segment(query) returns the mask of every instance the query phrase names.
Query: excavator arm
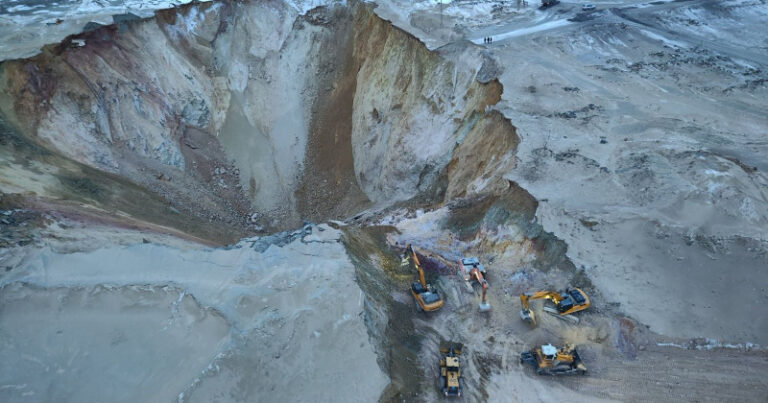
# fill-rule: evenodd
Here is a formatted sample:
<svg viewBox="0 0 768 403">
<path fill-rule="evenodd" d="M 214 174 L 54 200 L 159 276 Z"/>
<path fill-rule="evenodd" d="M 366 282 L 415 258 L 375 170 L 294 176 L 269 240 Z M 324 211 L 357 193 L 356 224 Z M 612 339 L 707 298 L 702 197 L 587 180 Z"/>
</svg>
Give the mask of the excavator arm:
<svg viewBox="0 0 768 403">
<path fill-rule="evenodd" d="M 486 299 L 487 290 L 489 286 L 482 273 L 478 268 L 473 268 L 470 272 L 470 277 L 474 279 L 481 285 L 482 289 L 482 294 L 481 301 L 479 305 L 479 310 L 482 312 L 486 312 L 491 309 L 490 305 Z"/>
<path fill-rule="evenodd" d="M 523 320 L 535 325 L 535 319 L 532 310 L 530 309 L 529 302 L 535 299 L 548 299 L 554 303 L 555 309 L 544 306 L 544 310 L 557 316 L 562 319 L 568 319 L 577 323 L 579 318 L 569 315 L 571 314 L 586 309 L 590 306 L 590 301 L 586 294 L 581 290 L 577 288 L 568 288 L 563 292 L 543 291 L 521 294 L 521 310 L 520 315 Z"/>
<path fill-rule="evenodd" d="M 417 255 L 412 245 L 410 243 L 406 249 L 406 256 L 403 258 L 409 260 L 414 268 L 417 272 L 419 277 L 419 281 L 422 287 L 426 288 L 426 282 L 424 272 L 421 266 Z"/>
<path fill-rule="evenodd" d="M 525 293 L 520 295 L 521 303 L 524 310 L 530 310 L 529 305 L 529 300 L 543 299 L 547 299 L 552 300 L 556 305 L 561 299 L 560 293 L 549 291 L 539 291 L 532 293 Z"/>
<path fill-rule="evenodd" d="M 520 295 L 521 304 L 522 308 L 520 312 L 521 318 L 525 321 L 533 325 L 536 323 L 534 313 L 530 308 L 529 301 L 539 299 L 548 299 L 557 305 L 561 299 L 561 297 L 559 293 L 551 291 L 539 291 L 532 293 L 524 293 Z"/>
<path fill-rule="evenodd" d="M 436 310 L 443 306 L 443 301 L 437 289 L 426 282 L 424 271 L 420 264 L 419 259 L 412 245 L 409 244 L 402 259 L 401 265 L 409 264 L 418 272 L 418 282 L 411 283 L 411 293 L 417 302 L 419 309 L 429 312 Z"/>
</svg>

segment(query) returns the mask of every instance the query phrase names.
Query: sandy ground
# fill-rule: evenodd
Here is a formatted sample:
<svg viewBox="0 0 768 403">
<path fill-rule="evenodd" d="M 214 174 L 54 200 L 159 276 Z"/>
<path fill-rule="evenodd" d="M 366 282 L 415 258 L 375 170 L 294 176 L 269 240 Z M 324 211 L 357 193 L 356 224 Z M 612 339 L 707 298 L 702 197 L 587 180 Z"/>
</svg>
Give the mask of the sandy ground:
<svg viewBox="0 0 768 403">
<path fill-rule="evenodd" d="M 481 226 L 476 236 L 446 208 L 420 212 L 396 212 L 375 223 L 396 228 L 387 238 L 392 249 L 414 241 L 429 255 L 450 262 L 465 254 L 479 255 L 491 270 L 490 314 L 477 314 L 478 294 L 449 272 L 431 271 L 429 275 L 446 293 L 446 306 L 434 316 L 417 313 L 406 290 L 414 274 L 400 273 L 375 292 L 385 295 L 386 307 L 371 307 L 372 293 L 364 294 L 364 275 L 384 277 L 384 249 L 371 252 L 369 274 L 352 264 L 339 240 L 340 232 L 324 225 L 266 238 L 245 240 L 230 248 L 204 249 L 164 235 L 110 234 L 107 228 L 80 229 L 48 227 L 41 237 L 65 239 L 0 250 L 0 344 L 0 396 L 2 401 L 104 400 L 116 393 L 127 401 L 157 400 L 202 401 L 367 401 L 386 396 L 387 375 L 404 384 L 402 400 L 437 401 L 437 343 L 456 339 L 466 344 L 467 401 L 764 401 L 768 395 L 765 315 L 754 314 L 768 299 L 768 199 L 766 195 L 766 34 L 760 28 L 767 11 L 765 1 L 596 2 L 598 11 L 581 14 L 579 4 L 567 1 L 547 10 L 492 2 L 418 3 L 381 2 L 378 12 L 434 48 L 466 39 L 483 46 L 483 36 L 495 38 L 482 55 L 496 58 L 504 93 L 497 109 L 513 121 L 522 139 L 506 178 L 531 192 L 539 202 L 535 217 L 522 217 L 526 225 Z M 519 292 L 535 287 L 563 287 L 578 279 L 576 268 L 593 287 L 593 306 L 575 327 L 539 312 L 541 323 L 533 330 L 518 320 Z M 590 372 L 586 378 L 551 379 L 538 377 L 518 363 L 519 352 L 544 342 L 576 342 Z M 9 192 L 21 180 L 43 195 L 60 181 L 48 173 L 18 179 L 29 172 L 13 162 L 1 169 L 18 180 L 0 182 Z M 533 267 L 547 256 L 546 246 L 566 247 L 575 268 Z M 567 243 L 533 242 L 528 233 L 539 224 Z M 369 88 L 371 108 L 364 109 L 366 119 L 377 120 L 382 109 L 376 102 L 384 83 Z M 246 82 L 247 68 L 232 63 L 228 86 Z M 229 147 L 244 153 L 242 138 L 230 138 Z M 232 130 L 252 127 L 243 117 Z M 299 12 L 314 3 L 292 4 Z"/>
<path fill-rule="evenodd" d="M 454 2 L 440 10 L 436 3 L 422 2 L 411 8 L 397 2 L 387 2 L 376 11 L 434 48 L 464 37 L 488 49 L 505 69 L 499 77 L 505 89 L 499 109 L 512 120 L 521 136 L 517 168 L 505 175 L 533 194 L 540 202 L 536 215 L 543 227 L 568 243 L 568 257 L 587 274 L 601 297 L 593 301 L 599 314 L 615 318 L 582 320 L 581 336 L 555 323 L 530 333 L 515 324 L 516 312 L 510 309 L 498 320 L 513 328 L 512 343 L 578 340 L 582 344 L 592 372 L 588 379 L 539 380 L 504 371 L 485 387 L 493 401 L 558 400 L 561 385 L 579 393 L 568 398 L 590 401 L 596 397 L 627 401 L 681 401 L 762 400 L 766 397 L 765 352 L 753 344 L 765 346 L 768 323 L 751 308 L 768 300 L 767 210 L 765 161 L 766 95 L 766 38 L 758 20 L 767 13 L 765 1 L 703 2 L 626 2 L 595 2 L 599 11 L 584 15 L 576 3 L 564 2 L 547 10 L 537 10 L 536 5 L 490 13 L 496 2 Z M 417 242 L 452 259 L 461 250 L 483 255 L 480 243 L 463 243 L 438 230 L 446 212 L 436 211 L 411 220 L 393 221 L 403 233 L 396 240 Z M 509 281 L 492 277 L 491 305 L 500 307 L 495 292 L 501 281 L 505 304 L 518 305 L 514 294 L 524 285 L 514 280 L 525 265 L 524 254 L 506 256 L 495 250 L 482 257 L 497 260 Z M 634 351 L 624 349 L 624 317 L 632 322 Z M 562 275 L 550 275 L 543 282 L 567 286 Z M 475 332 L 469 323 L 460 327 L 464 335 Z M 520 389 L 537 391 L 519 396 L 511 393 Z M 493 45 L 482 44 L 486 35 L 494 38 Z M 749 34 L 735 34 L 735 27 Z M 513 232 L 503 238 L 515 240 Z"/>
<path fill-rule="evenodd" d="M 256 240 L 246 241 L 227 249 L 179 248 L 150 244 L 103 248 L 91 252 L 62 254 L 45 249 L 4 250 L 3 254 L 22 253 L 21 261 L 2 273 L 2 302 L 0 310 L 0 363 L 0 395 L 3 401 L 214 401 L 225 396 L 227 401 L 360 401 L 375 400 L 387 384 L 361 318 L 363 295 L 354 282 L 354 271 L 339 242 L 340 232 L 325 225 L 298 231 L 294 241 L 259 252 L 249 246 Z M 345 389 L 326 387 L 346 383 Z"/>
<path fill-rule="evenodd" d="M 725 342 L 766 344 L 768 323 L 745 308 L 768 297 L 766 248 L 768 221 L 764 160 L 756 156 L 767 152 L 764 139 L 766 96 L 764 68 L 766 36 L 760 31 L 758 19 L 767 12 L 763 1 L 734 2 L 596 2 L 597 12 L 582 14 L 578 5 L 566 2 L 546 10 L 536 10 L 533 4 L 488 18 L 482 3 L 452 3 L 442 25 L 461 24 L 464 36 L 481 45 L 483 36 L 492 36 L 495 42 L 488 47 L 505 68 L 500 80 L 506 88 L 499 109 L 515 123 L 523 139 L 518 154 L 520 165 L 507 175 L 542 201 L 537 215 L 545 227 L 567 242 L 570 256 L 590 277 L 612 302 L 620 303 L 623 311 L 661 333 L 678 337 L 709 337 Z M 400 5 L 395 2 L 379 11 L 434 46 L 453 38 L 442 34 L 436 21 L 416 18 L 416 13 L 440 13 L 436 4 L 420 3 L 412 13 L 392 13 L 386 10 Z M 733 35 L 733 26 L 743 26 L 751 34 Z"/>
<path fill-rule="evenodd" d="M 102 287 L 43 287 L 17 284 L 3 288 L 1 321 L 3 346 L 2 393 L 4 401 L 170 401 L 195 378 L 226 341 L 228 326 L 225 320 L 213 311 L 204 309 L 181 290 L 166 286 Z"/>
<path fill-rule="evenodd" d="M 464 342 L 466 401 L 490 401 L 507 402 L 572 400 L 577 401 L 703 401 L 712 402 L 733 400 L 760 401 L 768 392 L 763 375 L 768 369 L 767 352 L 758 346 L 736 345 L 725 346 L 714 340 L 699 339 L 690 343 L 685 337 L 677 339 L 665 336 L 626 315 L 622 306 L 610 303 L 611 296 L 604 296 L 599 284 L 589 291 L 593 299 L 593 307 L 579 314 L 580 322 L 576 325 L 552 317 L 542 311 L 539 303 L 533 304 L 539 323 L 534 329 L 519 320 L 519 293 L 544 284 L 559 286 L 572 274 L 559 270 L 540 271 L 531 268 L 533 249 L 527 247 L 524 237 L 506 233 L 492 241 L 499 234 L 493 229 L 484 227 L 476 238 L 460 240 L 444 225 L 452 214 L 444 209 L 397 217 L 397 231 L 389 232 L 388 239 L 397 249 L 410 242 L 428 247 L 417 249 L 432 281 L 442 289 L 447 303 L 438 313 L 423 314 L 411 307 L 416 333 L 422 336 L 421 349 L 426 377 L 419 400 L 442 401 L 427 379 L 437 374 L 429 359 L 437 360 L 437 344 L 445 340 Z M 519 354 L 530 347 L 549 342 L 556 344 L 575 343 L 589 371 L 586 377 L 553 378 L 536 376 L 530 368 L 519 364 Z M 455 266 L 450 266 L 458 250 L 479 257 L 488 270 L 490 313 L 478 313 L 479 287 L 469 287 L 453 273 Z M 412 299 L 406 293 L 392 293 L 395 300 L 413 307 Z M 661 316 L 683 315 L 670 310 Z M 407 290 L 407 282 L 400 285 Z"/>
<path fill-rule="evenodd" d="M 85 26 L 91 22 L 106 25 L 135 16 L 144 18 L 152 16 L 155 11 L 193 2 L 202 3 L 212 0 L 178 0 L 174 1 L 162 0 L 63 0 L 55 1 L 23 0 L 8 0 L 0 4 L 0 60 L 26 58 L 37 54 L 44 45 L 58 42 L 70 35 L 81 32 Z M 319 0 L 297 0 L 288 2 L 297 12 L 302 13 L 319 5 L 334 2 Z"/>
<path fill-rule="evenodd" d="M 108 0 L 104 1 L 84 0 L 43 1 L 27 0 L 9 0 L 0 5 L 0 60 L 30 57 L 38 53 L 42 46 L 59 41 L 70 35 L 78 33 L 90 22 L 101 24 L 110 24 L 114 21 L 112 16 L 129 13 L 142 17 L 151 16 L 154 10 L 170 7 L 174 4 L 190 3 L 190 0 L 169 1 L 165 0 Z"/>
</svg>

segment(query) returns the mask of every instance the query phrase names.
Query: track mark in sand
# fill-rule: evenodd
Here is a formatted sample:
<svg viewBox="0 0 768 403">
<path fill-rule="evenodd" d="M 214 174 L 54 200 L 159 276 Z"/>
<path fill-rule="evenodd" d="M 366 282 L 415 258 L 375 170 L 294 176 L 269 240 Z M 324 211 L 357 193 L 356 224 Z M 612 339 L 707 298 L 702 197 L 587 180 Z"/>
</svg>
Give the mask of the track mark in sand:
<svg viewBox="0 0 768 403">
<path fill-rule="evenodd" d="M 490 35 L 491 38 L 496 41 L 527 35 L 533 33 L 549 30 L 566 26 L 573 23 L 567 19 L 560 19 L 529 27 L 518 29 L 495 35 Z M 483 38 L 478 38 L 471 41 L 476 44 L 483 44 Z"/>
</svg>

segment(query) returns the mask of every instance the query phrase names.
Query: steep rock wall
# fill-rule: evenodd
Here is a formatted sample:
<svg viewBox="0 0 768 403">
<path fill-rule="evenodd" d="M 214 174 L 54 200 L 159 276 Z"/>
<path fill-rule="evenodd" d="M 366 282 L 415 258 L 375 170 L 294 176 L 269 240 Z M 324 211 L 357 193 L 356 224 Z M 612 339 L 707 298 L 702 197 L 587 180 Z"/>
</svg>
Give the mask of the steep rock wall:
<svg viewBox="0 0 768 403">
<path fill-rule="evenodd" d="M 500 99 L 501 87 L 495 80 L 484 84 L 475 79 L 484 61 L 471 46 L 440 50 L 448 56 L 429 51 L 421 42 L 376 16 L 367 5 L 320 7 L 302 15 L 286 3 L 276 0 L 261 2 L 216 2 L 157 12 L 155 18 L 106 27 L 77 36 L 87 42 L 84 47 L 72 47 L 68 39 L 32 58 L 0 64 L 0 114 L 24 139 L 91 168 L 123 177 L 165 200 L 177 210 L 212 222 L 231 226 L 236 233 L 260 228 L 275 229 L 294 227 L 304 220 L 345 218 L 370 205 L 382 207 L 428 193 L 431 201 L 500 189 L 502 167 L 511 167 L 517 139 L 513 126 L 499 115 L 484 112 Z"/>
<path fill-rule="evenodd" d="M 475 63 L 447 62 L 437 54 L 429 51 L 419 42 L 402 31 L 384 23 L 370 12 L 357 16 L 358 40 L 355 53 L 360 60 L 354 106 L 352 139 L 355 157 L 355 169 L 360 185 L 373 201 L 400 200 L 410 198 L 432 186 L 450 160 L 453 150 L 484 117 L 477 116 L 485 107 L 498 101 L 500 90 L 498 83 L 481 84 L 475 78 L 482 64 L 475 59 Z M 510 137 L 514 137 L 513 127 L 505 127 Z"/>
</svg>

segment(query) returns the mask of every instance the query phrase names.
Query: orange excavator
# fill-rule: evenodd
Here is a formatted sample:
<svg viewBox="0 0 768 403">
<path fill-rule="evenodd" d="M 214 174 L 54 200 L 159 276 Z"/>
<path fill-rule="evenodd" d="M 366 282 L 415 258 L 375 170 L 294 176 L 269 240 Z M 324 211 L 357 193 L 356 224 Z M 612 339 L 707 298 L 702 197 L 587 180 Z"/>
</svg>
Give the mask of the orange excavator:
<svg viewBox="0 0 768 403">
<path fill-rule="evenodd" d="M 520 295 L 521 303 L 522 308 L 520 312 L 521 318 L 526 322 L 535 325 L 536 323 L 534 314 L 529 305 L 529 300 L 542 299 L 550 300 L 556 306 L 553 308 L 544 306 L 543 310 L 554 315 L 559 318 L 579 322 L 578 318 L 573 316 L 569 316 L 570 314 L 587 309 L 590 305 L 590 301 L 586 294 L 580 289 L 576 288 L 567 288 L 564 292 L 546 291 L 540 291 L 532 293 L 524 293 Z"/>
<path fill-rule="evenodd" d="M 484 276 L 487 272 L 483 265 L 479 264 L 479 259 L 475 257 L 470 257 L 468 258 L 462 258 L 459 262 L 459 274 L 468 282 L 475 281 L 482 287 L 481 301 L 479 305 L 479 310 L 482 312 L 488 312 L 491 308 L 486 298 L 487 290 L 489 286 Z"/>
<path fill-rule="evenodd" d="M 411 265 L 417 272 L 420 280 L 413 282 L 411 286 L 411 292 L 420 310 L 428 312 L 437 310 L 443 306 L 443 300 L 437 289 L 432 285 L 426 283 L 424 272 L 421 266 L 413 246 L 409 244 L 401 261 L 401 265 Z"/>
</svg>

